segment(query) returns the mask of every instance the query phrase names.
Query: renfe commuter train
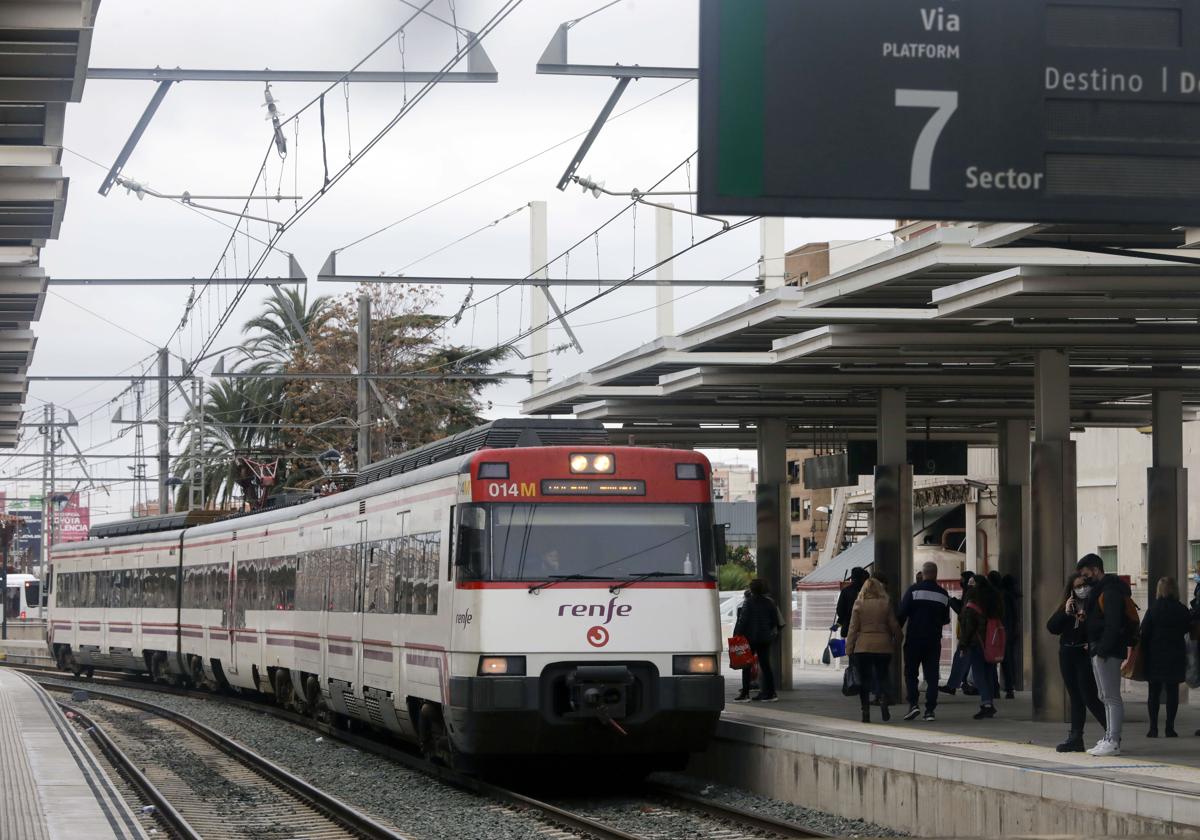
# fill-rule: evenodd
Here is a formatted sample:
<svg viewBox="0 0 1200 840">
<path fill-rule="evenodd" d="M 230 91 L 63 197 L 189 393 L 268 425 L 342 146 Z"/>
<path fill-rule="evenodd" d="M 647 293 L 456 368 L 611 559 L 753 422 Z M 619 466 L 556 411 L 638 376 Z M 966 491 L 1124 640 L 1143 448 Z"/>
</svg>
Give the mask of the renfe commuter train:
<svg viewBox="0 0 1200 840">
<path fill-rule="evenodd" d="M 713 521 L 708 460 L 694 451 L 613 446 L 598 422 L 503 419 L 373 465 L 360 473 L 352 490 L 197 525 L 189 513 L 99 526 L 87 542 L 54 546 L 48 646 L 59 666 L 78 673 L 100 667 L 146 672 L 159 679 L 269 694 L 283 706 L 345 724 L 352 718 L 415 740 L 430 758 L 474 770 L 519 756 L 613 758 L 631 770 L 679 766 L 689 752 L 705 748 L 724 704 L 714 564 L 724 537 Z"/>
</svg>

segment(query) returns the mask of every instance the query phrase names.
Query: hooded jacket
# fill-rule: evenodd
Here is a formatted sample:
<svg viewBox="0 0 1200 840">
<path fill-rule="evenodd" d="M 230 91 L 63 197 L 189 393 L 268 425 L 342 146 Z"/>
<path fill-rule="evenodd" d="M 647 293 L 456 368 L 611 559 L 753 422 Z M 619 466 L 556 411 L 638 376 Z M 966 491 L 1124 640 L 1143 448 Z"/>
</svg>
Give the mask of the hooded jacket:
<svg viewBox="0 0 1200 840">
<path fill-rule="evenodd" d="M 1124 660 L 1127 654 L 1123 631 L 1124 599 L 1132 595 L 1130 587 L 1114 574 L 1106 574 L 1099 582 L 1093 585 L 1085 607 L 1085 626 L 1090 655 L 1105 658 L 1117 658 Z"/>
</svg>

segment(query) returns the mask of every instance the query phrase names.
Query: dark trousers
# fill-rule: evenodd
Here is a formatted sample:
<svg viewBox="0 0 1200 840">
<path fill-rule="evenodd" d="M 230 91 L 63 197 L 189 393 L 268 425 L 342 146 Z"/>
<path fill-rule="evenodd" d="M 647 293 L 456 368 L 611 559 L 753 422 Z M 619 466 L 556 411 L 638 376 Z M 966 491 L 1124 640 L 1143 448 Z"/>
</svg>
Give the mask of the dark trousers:
<svg viewBox="0 0 1200 840">
<path fill-rule="evenodd" d="M 919 695 L 918 668 L 923 672 L 927 686 L 925 708 L 927 712 L 932 712 L 937 705 L 938 687 L 940 672 L 941 638 L 924 640 L 918 639 L 906 639 L 904 646 L 904 673 L 908 703 L 910 707 L 918 706 Z"/>
<path fill-rule="evenodd" d="M 760 671 L 759 682 L 760 694 L 765 697 L 775 696 L 775 682 L 770 660 L 770 643 L 764 644 L 751 644 L 751 649 L 758 659 L 759 673 Z M 742 672 L 742 689 L 744 693 L 748 693 L 750 689 L 752 668 L 744 668 Z"/>
<path fill-rule="evenodd" d="M 891 654 L 867 653 L 856 653 L 854 656 L 860 679 L 860 698 L 863 708 L 869 706 L 872 693 L 877 693 L 881 699 L 881 704 L 889 705 L 888 690 L 890 679 L 889 673 Z"/>
<path fill-rule="evenodd" d="M 1085 725 L 1086 715 L 1089 710 L 1102 728 L 1106 728 L 1106 715 L 1104 706 L 1100 701 L 1090 658 L 1085 647 L 1060 646 L 1059 655 L 1061 673 L 1069 695 L 1070 707 L 1070 731 L 1073 736 L 1081 736 Z"/>
<path fill-rule="evenodd" d="M 1148 684 L 1148 709 L 1150 728 L 1157 730 L 1160 702 L 1164 693 L 1166 697 L 1166 727 L 1168 731 L 1173 730 L 1179 703 L 1179 683 L 1173 682 L 1150 680 Z"/>
</svg>

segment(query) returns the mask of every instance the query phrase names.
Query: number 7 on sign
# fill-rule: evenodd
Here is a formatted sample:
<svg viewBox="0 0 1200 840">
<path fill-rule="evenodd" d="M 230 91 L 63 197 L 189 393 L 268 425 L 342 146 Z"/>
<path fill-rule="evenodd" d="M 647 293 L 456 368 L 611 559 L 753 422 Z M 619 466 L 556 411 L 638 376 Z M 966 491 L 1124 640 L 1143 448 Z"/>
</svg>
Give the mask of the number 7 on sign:
<svg viewBox="0 0 1200 840">
<path fill-rule="evenodd" d="M 929 191 L 931 187 L 931 173 L 934 150 L 942 132 L 958 105 L 958 93 L 954 91 L 920 90 L 913 89 L 897 89 L 895 93 L 895 107 L 931 108 L 935 111 L 918 136 L 912 157 L 910 181 L 910 189 L 917 191 Z"/>
</svg>

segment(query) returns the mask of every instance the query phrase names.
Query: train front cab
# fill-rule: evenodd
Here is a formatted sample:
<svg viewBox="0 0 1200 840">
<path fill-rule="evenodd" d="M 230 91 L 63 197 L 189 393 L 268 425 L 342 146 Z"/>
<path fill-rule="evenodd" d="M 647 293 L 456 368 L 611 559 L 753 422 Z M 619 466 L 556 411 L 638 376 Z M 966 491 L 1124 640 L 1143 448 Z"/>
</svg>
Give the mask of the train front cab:
<svg viewBox="0 0 1200 840">
<path fill-rule="evenodd" d="M 447 723 L 456 749 L 475 756 L 620 759 L 626 767 L 675 768 L 709 743 L 724 703 L 724 684 L 716 661 L 722 647 L 717 613 L 714 559 L 724 543 L 712 521 L 708 460 L 692 452 L 612 447 L 599 455 L 601 465 L 612 465 L 609 473 L 574 472 L 575 466 L 596 455 L 558 447 L 533 450 L 481 453 L 471 464 L 469 501 L 458 505 L 454 554 L 455 592 Z"/>
</svg>

